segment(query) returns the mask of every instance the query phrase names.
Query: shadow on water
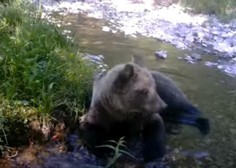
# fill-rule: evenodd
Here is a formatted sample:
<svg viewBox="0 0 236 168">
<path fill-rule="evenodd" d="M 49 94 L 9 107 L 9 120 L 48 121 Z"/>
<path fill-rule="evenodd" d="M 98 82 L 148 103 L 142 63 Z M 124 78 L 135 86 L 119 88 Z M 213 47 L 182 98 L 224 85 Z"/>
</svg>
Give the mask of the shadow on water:
<svg viewBox="0 0 236 168">
<path fill-rule="evenodd" d="M 204 159 L 198 159 L 192 155 L 192 157 L 183 157 L 183 153 L 178 157 L 176 152 L 176 159 L 174 159 L 171 167 L 197 167 L 212 168 L 219 167 L 230 168 L 236 167 L 236 117 L 235 113 L 236 109 L 236 79 L 225 75 L 218 70 L 205 66 L 204 61 L 217 59 L 213 56 L 207 55 L 203 55 L 203 61 L 195 64 L 190 64 L 176 58 L 190 52 L 179 50 L 167 44 L 149 38 L 141 37 L 126 37 L 123 33 L 119 32 L 115 34 L 108 32 L 103 32 L 101 27 L 106 25 L 106 22 L 91 18 L 84 17 L 80 15 L 69 15 L 63 18 L 66 29 L 71 30 L 78 40 L 79 46 L 83 51 L 91 54 L 104 55 L 106 64 L 110 67 L 119 63 L 130 61 L 133 53 L 139 53 L 144 55 L 145 64 L 150 68 L 160 71 L 173 78 L 176 82 L 187 95 L 191 101 L 199 107 L 203 111 L 205 116 L 209 118 L 211 123 L 211 130 L 210 134 L 204 137 L 199 133 L 197 129 L 191 127 L 183 126 L 182 133 L 178 135 L 170 135 L 168 143 L 171 149 L 175 151 L 185 151 L 185 153 L 198 152 L 205 152 L 210 154 Z M 165 60 L 155 58 L 154 53 L 157 50 L 164 50 L 168 51 L 168 58 Z M 69 22 L 73 24 L 65 25 Z"/>
</svg>

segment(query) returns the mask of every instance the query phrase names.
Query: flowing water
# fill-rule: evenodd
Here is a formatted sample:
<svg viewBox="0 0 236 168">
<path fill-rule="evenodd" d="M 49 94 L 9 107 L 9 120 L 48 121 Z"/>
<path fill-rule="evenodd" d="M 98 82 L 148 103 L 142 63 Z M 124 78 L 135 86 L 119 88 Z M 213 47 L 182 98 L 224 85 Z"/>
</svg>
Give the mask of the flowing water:
<svg viewBox="0 0 236 168">
<path fill-rule="evenodd" d="M 202 54 L 202 61 L 195 64 L 190 64 L 177 58 L 190 52 L 179 50 L 165 43 L 150 38 L 142 37 L 126 37 L 123 33 L 119 32 L 115 34 L 108 32 L 103 32 L 101 27 L 107 25 L 104 21 L 86 17 L 79 15 L 69 15 L 63 17 L 63 23 L 65 28 L 72 31 L 71 35 L 75 36 L 82 51 L 92 54 L 99 55 L 101 54 L 105 57 L 104 62 L 110 67 L 120 63 L 130 61 L 133 53 L 138 53 L 142 54 L 147 67 L 160 71 L 174 79 L 176 83 L 187 95 L 189 99 L 203 111 L 204 115 L 210 119 L 211 126 L 211 130 L 210 134 L 206 136 L 202 136 L 198 130 L 192 127 L 184 126 L 180 135 L 168 135 L 168 146 L 174 151 L 175 159 L 172 160 L 171 167 L 197 167 L 212 168 L 219 167 L 230 168 L 236 167 L 236 106 L 236 79 L 228 76 L 216 69 L 205 66 L 204 61 L 213 60 L 217 57 Z M 157 59 L 154 55 L 155 50 L 165 50 L 169 53 L 167 59 Z M 209 155 L 203 159 L 200 155 Z M 65 159 L 64 161 L 60 159 L 61 162 L 71 162 Z M 70 167 L 76 167 L 77 164 L 69 166 Z M 66 23 L 72 23 L 69 25 Z"/>
</svg>

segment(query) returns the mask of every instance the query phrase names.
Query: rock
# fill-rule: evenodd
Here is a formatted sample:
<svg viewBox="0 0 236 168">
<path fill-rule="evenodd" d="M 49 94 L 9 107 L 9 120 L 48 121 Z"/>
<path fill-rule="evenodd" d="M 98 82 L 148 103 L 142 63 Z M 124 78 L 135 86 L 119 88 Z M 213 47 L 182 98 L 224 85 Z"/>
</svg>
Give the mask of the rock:
<svg viewBox="0 0 236 168">
<path fill-rule="evenodd" d="M 194 53 L 191 55 L 191 58 L 197 61 L 203 60 L 202 59 L 202 58 L 200 54 Z"/>
<path fill-rule="evenodd" d="M 98 70 L 94 73 L 94 77 L 95 77 L 101 73 L 107 70 L 108 65 L 104 63 L 104 56 L 102 55 L 94 55 L 86 53 L 82 55 L 82 58 L 86 60 L 90 60 L 87 62 L 92 65 L 96 65 L 97 69 Z"/>
<path fill-rule="evenodd" d="M 162 59 L 166 59 L 167 57 L 167 51 L 164 51 L 160 50 L 162 51 L 157 51 L 155 52 L 155 56 Z"/>
<path fill-rule="evenodd" d="M 116 32 L 117 34 L 117 30 L 113 30 L 112 28 L 111 32 L 115 34 Z"/>
<path fill-rule="evenodd" d="M 184 60 L 185 60 L 189 63 L 194 64 L 195 62 L 192 58 L 192 57 L 188 55 L 186 56 L 185 56 Z"/>
<path fill-rule="evenodd" d="M 90 60 L 95 63 L 99 64 L 103 62 L 104 56 L 103 55 L 99 55 L 85 54 L 84 58 Z"/>
<path fill-rule="evenodd" d="M 110 32 L 111 29 L 107 26 L 103 26 L 102 29 L 102 31 L 106 32 Z"/>
<path fill-rule="evenodd" d="M 218 65 L 218 63 L 207 61 L 206 60 L 205 65 L 210 67 L 214 67 Z"/>
<path fill-rule="evenodd" d="M 190 43 L 194 42 L 195 39 L 193 35 L 192 34 L 188 34 L 185 38 L 185 41 Z"/>
<path fill-rule="evenodd" d="M 202 60 L 202 58 L 200 54 L 194 53 L 190 55 L 185 54 L 185 57 L 178 57 L 178 59 L 187 61 L 189 63 L 193 64 L 197 62 Z"/>
</svg>

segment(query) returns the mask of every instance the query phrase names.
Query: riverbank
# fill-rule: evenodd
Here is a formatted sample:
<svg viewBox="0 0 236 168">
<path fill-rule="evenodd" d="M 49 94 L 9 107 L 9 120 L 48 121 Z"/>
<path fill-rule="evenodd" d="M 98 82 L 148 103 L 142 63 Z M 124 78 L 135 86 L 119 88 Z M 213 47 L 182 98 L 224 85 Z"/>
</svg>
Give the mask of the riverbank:
<svg viewBox="0 0 236 168">
<path fill-rule="evenodd" d="M 140 2 L 138 3 L 134 3 L 128 0 L 117 1 L 111 0 L 102 1 L 102 4 L 99 0 L 77 1 L 70 0 L 56 1 L 51 1 L 43 0 L 42 4 L 47 14 L 56 11 L 61 15 L 65 15 L 69 13 L 81 13 L 93 18 L 104 19 L 109 23 L 101 29 L 115 33 L 120 31 L 127 35 L 135 37 L 141 35 L 154 38 L 173 45 L 178 48 L 185 50 L 202 51 L 211 54 L 217 55 L 219 59 L 215 62 L 206 62 L 205 65 L 215 67 L 223 71 L 232 76 L 236 76 L 236 58 L 235 60 L 236 52 L 236 21 L 233 20 L 228 23 L 222 23 L 214 16 L 198 14 L 199 15 L 193 14 L 184 8 L 176 4 L 174 4 L 168 7 L 163 7 L 155 8 L 149 0 L 145 3 Z"/>
<path fill-rule="evenodd" d="M 11 157 L 11 147 L 30 145 L 37 143 L 42 143 L 50 141 L 52 137 L 60 131 L 64 132 L 66 130 L 76 126 L 78 117 L 83 114 L 87 102 L 88 92 L 91 92 L 92 78 L 97 68 L 96 64 L 92 64 L 90 60 L 84 59 L 83 54 L 78 51 L 77 44 L 67 36 L 63 34 L 63 31 L 54 24 L 50 23 L 46 20 L 41 18 L 41 10 L 24 1 L 17 1 L 7 3 L 0 3 L 0 84 L 0 157 Z M 64 124 L 65 126 L 59 127 Z"/>
</svg>

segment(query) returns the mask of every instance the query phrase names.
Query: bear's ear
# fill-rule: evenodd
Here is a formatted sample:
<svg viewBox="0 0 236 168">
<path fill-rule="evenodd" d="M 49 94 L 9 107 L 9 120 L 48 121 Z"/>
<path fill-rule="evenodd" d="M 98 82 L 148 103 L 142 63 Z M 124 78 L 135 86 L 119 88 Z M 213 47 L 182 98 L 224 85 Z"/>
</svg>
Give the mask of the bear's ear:
<svg viewBox="0 0 236 168">
<path fill-rule="evenodd" d="M 134 66 L 131 64 L 126 64 L 122 71 L 120 73 L 115 80 L 113 84 L 113 86 L 115 90 L 122 90 L 127 83 L 134 74 Z"/>
<path fill-rule="evenodd" d="M 126 64 L 125 66 L 119 75 L 119 78 L 121 78 L 121 80 L 127 80 L 133 76 L 134 74 L 134 66 L 131 64 Z"/>
</svg>

